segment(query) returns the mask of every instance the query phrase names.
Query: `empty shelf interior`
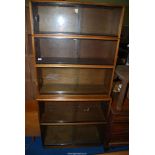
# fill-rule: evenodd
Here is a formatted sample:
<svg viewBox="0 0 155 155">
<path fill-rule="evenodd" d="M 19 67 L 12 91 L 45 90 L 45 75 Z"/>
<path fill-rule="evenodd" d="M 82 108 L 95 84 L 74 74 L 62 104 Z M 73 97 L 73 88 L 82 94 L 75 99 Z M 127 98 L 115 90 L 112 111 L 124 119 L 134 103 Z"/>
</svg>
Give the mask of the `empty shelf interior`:
<svg viewBox="0 0 155 155">
<path fill-rule="evenodd" d="M 106 94 L 108 91 L 105 87 L 104 85 L 75 85 L 77 84 L 73 85 L 69 84 L 70 85 L 64 84 L 49 84 L 47 85 L 43 85 L 40 90 L 40 93 L 43 94 Z"/>
<path fill-rule="evenodd" d="M 34 25 L 34 32 L 37 33 L 56 33 L 54 32 L 63 33 L 68 33 L 89 34 L 96 34 L 103 35 L 103 34 L 116 36 L 118 31 L 121 16 L 122 8 L 123 7 L 107 6 L 98 6 L 77 4 L 65 4 L 61 2 L 60 6 L 57 1 L 57 3 L 44 2 L 40 3 L 34 2 L 32 4 L 33 17 Z"/>
<path fill-rule="evenodd" d="M 40 119 L 41 123 L 61 123 L 82 123 L 86 122 L 88 123 L 95 122 L 106 123 L 107 110 L 109 106 L 109 101 L 105 101 L 101 102 L 39 102 L 40 114 Z"/>
<path fill-rule="evenodd" d="M 115 54 L 115 50 L 117 45 L 117 41 L 107 40 L 87 39 L 71 39 L 63 38 L 65 39 L 47 38 L 35 38 L 36 61 L 36 63 L 41 64 L 67 64 L 65 63 L 72 64 L 77 64 L 106 65 L 113 65 L 114 61 Z"/>
<path fill-rule="evenodd" d="M 93 144 L 99 145 L 103 143 L 104 139 L 104 126 L 99 125 L 101 126 L 89 125 L 85 126 L 81 125 L 83 126 L 42 126 L 43 130 L 42 131 L 43 139 L 43 143 L 45 146 L 64 145 L 92 145 L 90 144 L 95 145 Z"/>
<path fill-rule="evenodd" d="M 42 67 L 44 68 L 39 68 L 37 69 L 38 73 L 38 78 L 40 94 L 88 94 L 100 94 L 107 95 L 110 85 L 111 79 L 112 69 L 99 69 L 71 68 L 55 68 L 57 67 L 50 68 Z"/>
</svg>

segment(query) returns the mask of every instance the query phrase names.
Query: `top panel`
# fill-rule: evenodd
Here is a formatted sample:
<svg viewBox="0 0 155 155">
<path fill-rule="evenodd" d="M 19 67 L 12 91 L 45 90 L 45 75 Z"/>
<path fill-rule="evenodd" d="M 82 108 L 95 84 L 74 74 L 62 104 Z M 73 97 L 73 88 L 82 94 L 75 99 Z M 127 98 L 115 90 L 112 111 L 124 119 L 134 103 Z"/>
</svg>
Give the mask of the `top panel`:
<svg viewBox="0 0 155 155">
<path fill-rule="evenodd" d="M 90 5 L 66 3 L 42 2 L 32 2 L 33 24 L 33 29 L 35 34 L 51 34 L 55 33 L 76 34 L 88 34 L 103 35 L 114 36 L 118 36 L 119 27 L 121 19 L 121 15 L 122 9 L 124 7 L 104 6 Z"/>
</svg>

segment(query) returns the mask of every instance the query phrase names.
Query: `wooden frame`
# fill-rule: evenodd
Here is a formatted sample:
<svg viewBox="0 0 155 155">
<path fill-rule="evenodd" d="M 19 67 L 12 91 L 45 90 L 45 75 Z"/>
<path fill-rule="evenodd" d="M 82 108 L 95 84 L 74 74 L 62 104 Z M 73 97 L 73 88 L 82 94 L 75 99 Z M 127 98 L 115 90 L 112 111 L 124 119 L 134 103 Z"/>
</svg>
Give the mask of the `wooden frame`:
<svg viewBox="0 0 155 155">
<path fill-rule="evenodd" d="M 113 5 L 115 4 L 106 3 L 102 3 L 88 2 L 80 2 L 77 0 L 73 1 L 69 0 L 63 0 L 65 1 L 59 0 L 31 0 L 31 2 L 43 2 L 41 3 L 46 2 L 60 3 L 67 4 L 79 4 L 88 5 L 103 6 L 118 7 L 125 7 L 125 5 L 115 5 L 117 4 Z"/>
</svg>

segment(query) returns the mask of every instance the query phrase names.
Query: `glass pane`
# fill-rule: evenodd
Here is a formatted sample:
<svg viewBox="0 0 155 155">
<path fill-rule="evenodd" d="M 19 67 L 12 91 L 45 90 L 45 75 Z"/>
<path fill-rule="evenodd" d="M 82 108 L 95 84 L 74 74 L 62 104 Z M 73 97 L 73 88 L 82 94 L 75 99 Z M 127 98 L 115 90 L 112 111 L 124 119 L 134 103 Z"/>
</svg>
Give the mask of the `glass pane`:
<svg viewBox="0 0 155 155">
<path fill-rule="evenodd" d="M 108 93 L 111 79 L 112 69 L 96 69 L 68 68 L 38 68 L 38 76 L 39 88 L 40 94 L 103 94 L 107 95 Z"/>
<path fill-rule="evenodd" d="M 33 17 L 34 29 L 34 33 L 44 33 L 42 34 L 51 33 L 66 33 L 85 34 L 108 35 L 117 36 L 121 14 L 122 7 L 98 6 L 86 5 L 82 5 L 55 3 L 41 3 L 33 2 Z"/>
<path fill-rule="evenodd" d="M 64 7 L 60 5 L 52 6 L 53 5 L 48 5 L 48 3 L 42 3 L 46 5 L 42 5 L 35 5 L 37 3 L 33 3 L 33 12 L 34 28 L 34 32 L 37 33 L 50 33 L 63 32 L 65 33 L 72 32 L 74 33 L 78 31 L 78 14 L 74 11 L 77 9 L 73 6 L 74 7 Z"/>
<path fill-rule="evenodd" d="M 84 60 L 86 59 L 87 60 L 91 63 L 94 64 L 108 65 L 112 65 L 113 64 L 115 52 L 117 41 L 100 40 L 94 40 L 82 39 L 84 40 L 80 40 L 79 55 L 80 58 Z"/>
<path fill-rule="evenodd" d="M 99 145 L 104 143 L 104 132 L 105 130 L 104 125 L 80 125 L 76 126 L 70 125 L 66 125 L 68 126 L 41 126 L 42 129 L 43 145 L 47 146 L 61 145 Z"/>
<path fill-rule="evenodd" d="M 35 40 L 36 54 L 36 62 L 42 64 L 49 64 L 47 63 L 60 64 L 91 64 L 112 65 L 114 60 L 115 52 L 117 41 L 98 40 L 84 39 L 63 39 L 43 38 L 36 38 Z"/>
<path fill-rule="evenodd" d="M 107 120 L 106 120 L 109 102 L 110 101 L 96 102 L 66 102 L 62 101 L 64 102 L 39 102 L 40 115 L 40 119 L 41 123 L 71 123 L 94 122 L 106 123 Z M 63 113 L 62 111 L 63 108 Z"/>
<path fill-rule="evenodd" d="M 81 18 L 81 33 L 96 34 L 108 35 L 117 36 L 119 25 L 121 14 L 121 8 L 107 7 L 101 7 L 91 8 L 93 7 L 85 8 L 83 7 L 81 10 L 82 17 Z"/>
</svg>

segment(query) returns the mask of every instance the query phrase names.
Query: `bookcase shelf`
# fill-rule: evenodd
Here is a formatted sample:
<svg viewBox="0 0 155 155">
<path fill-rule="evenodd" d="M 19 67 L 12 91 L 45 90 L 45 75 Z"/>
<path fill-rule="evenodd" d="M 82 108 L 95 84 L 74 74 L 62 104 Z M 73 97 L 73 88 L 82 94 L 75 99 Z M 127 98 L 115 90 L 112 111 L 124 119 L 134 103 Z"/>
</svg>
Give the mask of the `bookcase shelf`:
<svg viewBox="0 0 155 155">
<path fill-rule="evenodd" d="M 39 87 L 39 93 L 42 94 L 72 94 L 76 95 L 83 94 L 87 95 L 92 94 L 99 94 L 108 95 L 108 90 L 109 90 L 112 72 L 112 69 L 104 69 L 77 68 L 38 68 L 37 71 L 38 75 Z"/>
<path fill-rule="evenodd" d="M 104 136 L 102 132 L 100 131 L 104 131 L 104 126 L 102 125 L 87 125 L 71 126 L 73 125 L 67 126 L 51 126 L 47 125 L 49 126 L 41 126 L 43 136 L 44 135 L 45 135 L 43 139 L 43 145 L 47 146 L 45 147 L 56 146 L 64 146 L 77 145 L 75 146 L 82 145 L 102 145 L 104 142 Z"/>
<path fill-rule="evenodd" d="M 76 95 L 81 94 L 104 94 L 108 93 L 108 92 L 105 87 L 103 84 L 103 86 L 101 85 L 74 85 L 60 84 L 54 85 L 56 84 L 53 84 L 49 85 L 43 85 L 40 90 L 40 94 L 78 94 Z"/>
<path fill-rule="evenodd" d="M 87 124 L 103 124 L 107 123 L 107 112 L 109 101 L 102 101 L 100 102 L 39 102 L 40 116 L 40 124 L 43 125 L 68 125 Z M 62 111 L 63 108 L 63 113 Z"/>
<path fill-rule="evenodd" d="M 87 65 L 83 64 L 85 65 L 77 64 L 35 64 L 35 67 L 40 68 L 46 67 L 47 69 L 49 67 L 50 68 L 54 67 L 55 69 L 55 67 L 60 68 L 103 68 L 108 69 L 109 68 L 113 69 L 115 67 L 112 65 Z"/>
</svg>

